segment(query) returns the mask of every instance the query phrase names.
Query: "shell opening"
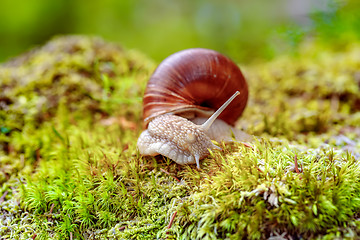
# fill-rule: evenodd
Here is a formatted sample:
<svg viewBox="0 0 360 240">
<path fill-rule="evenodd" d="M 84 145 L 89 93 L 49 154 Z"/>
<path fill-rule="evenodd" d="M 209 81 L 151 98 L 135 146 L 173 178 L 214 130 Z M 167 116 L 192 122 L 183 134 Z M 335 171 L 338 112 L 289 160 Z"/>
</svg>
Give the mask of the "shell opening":
<svg viewBox="0 0 360 240">
<path fill-rule="evenodd" d="M 234 98 L 240 94 L 240 93 L 241 92 L 237 91 L 219 108 L 205 123 L 203 123 L 200 127 L 206 131 L 209 129 L 212 124 L 216 119 L 228 105 L 232 102 Z"/>
</svg>

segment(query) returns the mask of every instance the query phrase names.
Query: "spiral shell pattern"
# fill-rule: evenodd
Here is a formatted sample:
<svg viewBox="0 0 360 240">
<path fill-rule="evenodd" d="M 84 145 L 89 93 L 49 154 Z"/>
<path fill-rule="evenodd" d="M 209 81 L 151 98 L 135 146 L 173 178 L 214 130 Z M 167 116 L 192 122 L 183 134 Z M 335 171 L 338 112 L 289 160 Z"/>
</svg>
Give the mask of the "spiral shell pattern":
<svg viewBox="0 0 360 240">
<path fill-rule="evenodd" d="M 240 96 L 235 99 L 222 113 L 219 118 L 233 126 L 243 112 L 248 100 L 248 87 L 244 77 L 238 66 L 231 60 L 227 57 L 213 50 L 197 48 L 180 51 L 167 57 L 157 68 L 152 75 L 148 83 L 143 100 L 143 108 L 144 126 L 146 127 L 153 118 L 168 113 L 184 116 L 200 116 L 205 117 L 209 116 L 216 110 L 236 91 L 240 91 Z"/>
</svg>

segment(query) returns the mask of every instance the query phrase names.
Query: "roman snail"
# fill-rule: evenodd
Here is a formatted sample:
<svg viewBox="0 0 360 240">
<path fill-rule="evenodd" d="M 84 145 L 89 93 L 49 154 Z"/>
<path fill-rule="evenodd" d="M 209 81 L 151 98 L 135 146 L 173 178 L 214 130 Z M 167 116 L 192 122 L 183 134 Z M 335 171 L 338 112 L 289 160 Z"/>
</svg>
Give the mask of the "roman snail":
<svg viewBox="0 0 360 240">
<path fill-rule="evenodd" d="M 180 164 L 191 164 L 196 163 L 200 169 L 200 160 L 209 154 L 209 149 L 220 149 L 210 140 L 221 141 L 231 141 L 233 135 L 238 140 L 247 141 L 252 137 L 233 127 L 235 122 L 241 115 L 246 105 L 248 97 L 248 87 L 244 77 L 238 66 L 227 57 L 213 50 L 197 48 L 184 50 L 169 56 L 159 65 L 150 78 L 143 99 L 143 108 L 144 126 L 146 130 L 142 132 L 138 140 L 137 145 L 141 154 L 154 156 L 160 154 L 169 158 Z"/>
</svg>

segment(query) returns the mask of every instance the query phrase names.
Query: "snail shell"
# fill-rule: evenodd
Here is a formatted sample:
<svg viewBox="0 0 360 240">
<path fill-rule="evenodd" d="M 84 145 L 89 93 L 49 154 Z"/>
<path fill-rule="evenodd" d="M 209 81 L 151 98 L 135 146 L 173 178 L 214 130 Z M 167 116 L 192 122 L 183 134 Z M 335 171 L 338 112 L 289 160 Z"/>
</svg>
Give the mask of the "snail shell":
<svg viewBox="0 0 360 240">
<path fill-rule="evenodd" d="M 143 114 L 145 127 L 155 117 L 163 114 L 170 113 L 191 118 L 198 116 L 204 117 L 208 117 L 216 110 L 237 90 L 241 93 L 218 118 L 233 126 L 244 110 L 247 103 L 248 95 L 248 87 L 244 77 L 238 66 L 227 57 L 215 51 L 207 49 L 196 48 L 181 51 L 170 56 L 163 61 L 157 68 L 149 80 L 143 99 Z"/>
<path fill-rule="evenodd" d="M 220 140 L 230 141 L 233 133 L 237 139 L 250 139 L 248 135 L 232 127 L 241 115 L 246 105 L 248 97 L 248 87 L 244 77 L 237 65 L 228 58 L 218 52 L 207 49 L 187 49 L 174 54 L 165 59 L 157 68 L 149 80 L 143 99 L 144 109 L 143 107 L 144 125 L 147 129 L 140 136 L 137 143 L 140 153 L 144 155 L 156 155 L 160 154 L 168 157 L 180 164 L 196 163 L 200 169 L 199 160 L 209 155 L 208 149 L 220 149 L 211 140 L 222 141 Z M 204 123 L 207 117 L 213 114 L 220 107 L 222 108 L 221 113 L 212 125 Z M 235 98 L 238 93 L 233 95 L 231 100 L 224 104 L 226 108 L 221 105 L 236 91 L 240 91 L 240 96 Z"/>
</svg>

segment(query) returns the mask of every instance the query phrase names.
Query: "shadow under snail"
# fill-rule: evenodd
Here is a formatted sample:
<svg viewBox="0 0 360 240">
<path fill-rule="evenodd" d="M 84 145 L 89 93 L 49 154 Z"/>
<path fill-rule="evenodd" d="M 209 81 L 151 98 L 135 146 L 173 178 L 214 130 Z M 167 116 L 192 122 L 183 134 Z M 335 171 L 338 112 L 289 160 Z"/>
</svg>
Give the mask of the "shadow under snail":
<svg viewBox="0 0 360 240">
<path fill-rule="evenodd" d="M 241 115 L 246 105 L 248 97 L 248 87 L 244 77 L 238 66 L 227 57 L 215 51 L 207 49 L 196 48 L 181 51 L 167 57 L 157 68 L 152 75 L 147 85 L 143 99 L 143 108 L 144 126 L 146 130 L 142 132 L 137 143 L 140 154 L 154 156 L 159 154 L 169 158 L 180 164 L 196 164 L 200 169 L 200 160 L 209 154 L 209 149 L 220 149 L 211 140 L 230 142 L 233 136 L 240 141 L 251 141 L 250 136 L 234 127 L 235 122 Z"/>
</svg>

